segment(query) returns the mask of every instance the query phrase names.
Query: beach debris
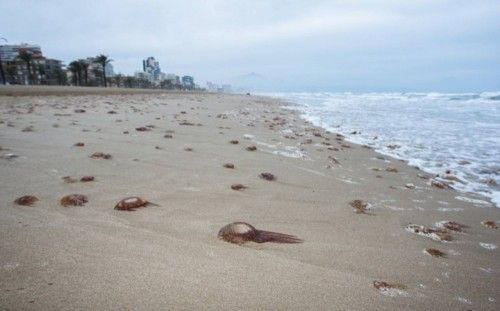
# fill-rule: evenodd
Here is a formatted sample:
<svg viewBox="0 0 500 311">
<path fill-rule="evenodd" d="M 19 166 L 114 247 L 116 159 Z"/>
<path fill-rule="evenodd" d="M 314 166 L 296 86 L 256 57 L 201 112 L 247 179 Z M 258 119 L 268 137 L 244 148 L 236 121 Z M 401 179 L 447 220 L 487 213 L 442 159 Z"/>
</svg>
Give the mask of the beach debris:
<svg viewBox="0 0 500 311">
<path fill-rule="evenodd" d="M 435 240 L 435 241 L 446 242 L 451 241 L 452 239 L 451 235 L 449 234 L 447 230 L 441 229 L 430 228 L 420 225 L 412 224 L 410 224 L 405 227 L 406 231 Z"/>
<path fill-rule="evenodd" d="M 96 152 L 90 156 L 91 158 L 96 159 L 110 159 L 113 157 L 109 154 L 106 154 L 102 152 Z"/>
<path fill-rule="evenodd" d="M 124 131 L 123 134 L 129 134 L 129 131 Z"/>
<path fill-rule="evenodd" d="M 433 248 L 428 248 L 424 250 L 424 252 L 433 257 L 438 257 L 442 258 L 446 257 L 446 253 L 443 252 L 437 249 Z"/>
<path fill-rule="evenodd" d="M 246 147 L 246 150 L 249 151 L 256 151 L 257 149 L 257 147 L 253 145 L 251 146 Z"/>
<path fill-rule="evenodd" d="M 63 206 L 83 206 L 86 202 L 87 204 L 88 200 L 87 196 L 79 194 L 73 194 L 65 196 L 64 197 L 60 199 L 60 204 Z"/>
<path fill-rule="evenodd" d="M 367 210 L 371 209 L 372 205 L 364 201 L 359 199 L 352 200 L 349 204 L 354 210 L 356 214 L 366 214 L 367 212 Z"/>
<path fill-rule="evenodd" d="M 134 129 L 137 131 L 151 131 L 151 129 L 147 127 L 138 127 Z"/>
<path fill-rule="evenodd" d="M 241 190 L 248 188 L 247 187 L 241 184 L 232 184 L 231 187 L 231 189 L 238 191 Z"/>
<path fill-rule="evenodd" d="M 381 294 L 388 296 L 393 297 L 400 295 L 402 296 L 406 296 L 409 294 L 405 291 L 406 287 L 406 286 L 399 284 L 394 284 L 383 281 L 374 281 L 373 284 L 374 288 L 378 290 Z"/>
<path fill-rule="evenodd" d="M 231 139 L 230 144 L 239 144 L 239 141 L 237 140 L 232 140 Z"/>
<path fill-rule="evenodd" d="M 486 227 L 492 229 L 497 229 L 498 227 L 495 221 L 482 221 L 481 224 Z"/>
<path fill-rule="evenodd" d="M 447 184 L 443 182 L 439 181 L 435 179 L 431 179 L 430 181 L 430 185 L 433 187 L 440 189 L 450 189 L 451 187 Z"/>
<path fill-rule="evenodd" d="M 113 110 L 111 110 L 106 113 L 110 114 L 117 114 L 117 112 Z"/>
<path fill-rule="evenodd" d="M 397 173 L 399 171 L 395 168 L 393 167 L 390 167 L 386 168 L 386 171 L 389 172 Z"/>
<path fill-rule="evenodd" d="M 268 181 L 272 181 L 276 180 L 276 178 L 272 173 L 264 172 L 259 175 L 260 178 Z"/>
<path fill-rule="evenodd" d="M 173 137 L 173 135 L 171 134 L 166 134 L 162 137 L 169 139 L 172 139 Z"/>
<path fill-rule="evenodd" d="M 34 127 L 32 126 L 28 126 L 26 127 L 21 131 L 24 132 L 32 132 L 34 131 Z"/>
<path fill-rule="evenodd" d="M 340 165 L 340 163 L 337 158 L 331 155 L 329 156 L 328 157 L 329 161 L 330 160 L 335 164 Z"/>
<path fill-rule="evenodd" d="M 440 221 L 435 224 L 437 228 L 446 229 L 452 231 L 459 232 L 463 232 L 463 229 L 467 227 L 466 225 L 453 221 Z"/>
<path fill-rule="evenodd" d="M 155 206 L 159 206 L 159 205 L 148 201 L 144 199 L 139 197 L 134 196 L 132 197 L 128 197 L 121 200 L 115 205 L 114 209 L 116 210 L 133 211 L 141 207 L 145 207 L 149 205 Z"/>
<path fill-rule="evenodd" d="M 194 150 L 190 147 L 186 147 L 185 149 L 184 147 L 184 150 L 190 152 Z"/>
<path fill-rule="evenodd" d="M 407 183 L 405 186 L 406 188 L 411 189 L 415 189 L 415 185 L 412 183 Z"/>
<path fill-rule="evenodd" d="M 84 113 L 87 111 L 83 109 L 75 109 L 74 112 L 77 113 Z"/>
<path fill-rule="evenodd" d="M 78 142 L 74 144 L 74 146 L 79 147 L 83 147 L 86 145 L 82 142 Z"/>
<path fill-rule="evenodd" d="M 179 121 L 179 125 L 186 126 L 192 126 L 197 125 L 191 122 L 189 122 L 185 120 L 184 120 L 180 122 Z"/>
<path fill-rule="evenodd" d="M 222 166 L 229 169 L 234 169 L 235 167 L 235 165 L 231 163 L 226 163 Z"/>
<path fill-rule="evenodd" d="M 95 177 L 93 176 L 85 176 L 81 177 L 80 181 L 83 182 L 90 182 L 95 180 Z"/>
<path fill-rule="evenodd" d="M 234 222 L 223 227 L 219 230 L 218 234 L 218 238 L 224 241 L 240 245 L 248 242 L 263 243 L 267 242 L 278 243 L 294 244 L 303 242 L 304 241 L 295 236 L 281 233 L 259 230 L 247 223 L 243 222 Z"/>
<path fill-rule="evenodd" d="M 70 176 L 65 176 L 61 178 L 65 181 L 63 182 L 70 183 L 76 183 L 77 181 L 78 180 Z"/>
<path fill-rule="evenodd" d="M 32 206 L 36 201 L 40 201 L 39 200 L 37 197 L 30 195 L 24 195 L 14 200 L 14 203 L 25 206 Z"/>
<path fill-rule="evenodd" d="M 388 148 L 392 150 L 394 150 L 399 148 L 402 146 L 395 144 L 389 144 L 391 145 L 387 145 L 387 149 Z"/>
</svg>

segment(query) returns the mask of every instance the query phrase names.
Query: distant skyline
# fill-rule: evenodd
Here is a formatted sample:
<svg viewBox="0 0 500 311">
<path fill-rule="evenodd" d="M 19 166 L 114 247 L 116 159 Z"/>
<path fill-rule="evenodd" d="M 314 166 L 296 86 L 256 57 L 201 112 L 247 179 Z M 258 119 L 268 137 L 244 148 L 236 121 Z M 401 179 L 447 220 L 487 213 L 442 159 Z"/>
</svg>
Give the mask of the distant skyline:
<svg viewBox="0 0 500 311">
<path fill-rule="evenodd" d="M 152 55 L 159 61 L 163 72 L 194 75 L 196 82 L 204 85 L 206 81 L 252 86 L 262 91 L 344 91 L 361 92 L 390 91 L 407 92 L 418 91 L 465 92 L 500 91 L 500 1 L 427 0 L 415 1 L 185 1 L 98 1 L 94 0 L 80 1 L 46 0 L 20 1 L 0 0 L 0 37 L 6 37 L 10 45 L 23 42 L 41 45 L 44 55 L 68 62 L 76 59 L 105 54 L 112 58 L 116 73 L 132 74 L 142 69 L 142 60 Z"/>
</svg>

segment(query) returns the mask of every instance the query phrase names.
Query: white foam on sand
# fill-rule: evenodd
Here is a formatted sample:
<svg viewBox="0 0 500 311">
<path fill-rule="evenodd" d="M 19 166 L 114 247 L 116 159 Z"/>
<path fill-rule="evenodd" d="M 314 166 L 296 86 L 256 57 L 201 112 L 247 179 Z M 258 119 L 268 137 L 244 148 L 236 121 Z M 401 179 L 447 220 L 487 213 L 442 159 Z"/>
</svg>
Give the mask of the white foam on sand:
<svg viewBox="0 0 500 311">
<path fill-rule="evenodd" d="M 497 245 L 491 243 L 487 243 L 479 242 L 480 246 L 484 248 L 489 250 L 493 250 L 497 248 Z"/>
<path fill-rule="evenodd" d="M 480 205 L 486 207 L 492 207 L 492 204 L 486 201 L 477 199 L 470 198 L 462 196 L 456 196 L 455 199 L 466 202 L 472 203 L 476 205 Z"/>
<path fill-rule="evenodd" d="M 460 302 L 464 304 L 471 305 L 472 305 L 472 304 L 471 300 L 464 297 L 459 296 L 458 295 L 455 299 Z"/>
</svg>

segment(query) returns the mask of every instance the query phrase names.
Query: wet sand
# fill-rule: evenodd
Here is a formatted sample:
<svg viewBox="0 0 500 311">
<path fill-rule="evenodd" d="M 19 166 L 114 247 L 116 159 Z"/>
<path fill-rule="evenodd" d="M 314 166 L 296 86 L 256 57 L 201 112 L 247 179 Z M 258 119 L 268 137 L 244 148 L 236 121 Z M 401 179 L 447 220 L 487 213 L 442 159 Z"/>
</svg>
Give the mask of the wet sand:
<svg viewBox="0 0 500 311">
<path fill-rule="evenodd" d="M 432 186 L 427 174 L 400 161 L 379 155 L 370 149 L 344 141 L 341 137 L 314 127 L 300 118 L 291 105 L 266 97 L 201 93 L 140 92 L 86 88 L 50 88 L 50 92 L 36 88 L 0 88 L 0 292 L 0 309 L 101 309 L 314 310 L 433 310 L 497 310 L 500 297 L 499 229 L 492 229 L 480 224 L 486 220 L 500 222 L 500 210 L 482 198 Z M 238 246 L 216 238 L 220 228 L 235 221 L 243 221 L 259 229 L 296 236 L 304 242 L 291 244 L 249 242 Z M 114 209 L 120 199 L 136 195 L 160 206 L 148 205 L 131 211 Z M 61 206 L 60 199 L 69 194 L 83 194 L 89 201 L 80 206 Z M 460 232 L 439 228 L 440 221 L 453 221 L 467 226 Z M 32 195 L 40 199 L 29 206 L 17 205 L 14 200 L 24 195 Z M 445 257 L 432 257 L 424 249 L 436 249 L 445 253 Z M 413 231 L 409 224 L 420 225 L 438 230 Z M 110 159 L 90 157 L 97 152 L 111 155 Z M 83 176 L 94 176 L 94 181 L 80 182 Z M 271 173 L 276 179 L 262 178 L 261 173 Z M 244 188 L 232 190 L 234 184 L 242 184 Z M 439 241 L 446 234 L 451 241 Z"/>
</svg>

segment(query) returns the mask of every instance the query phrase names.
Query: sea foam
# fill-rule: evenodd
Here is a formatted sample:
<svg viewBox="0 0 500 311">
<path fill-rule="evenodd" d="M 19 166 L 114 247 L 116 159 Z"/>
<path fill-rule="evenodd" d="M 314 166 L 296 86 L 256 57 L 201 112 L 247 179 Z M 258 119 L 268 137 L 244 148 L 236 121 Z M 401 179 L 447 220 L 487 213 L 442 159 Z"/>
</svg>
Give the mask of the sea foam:
<svg viewBox="0 0 500 311">
<path fill-rule="evenodd" d="M 433 174 L 445 175 L 448 170 L 457 178 L 452 187 L 465 193 L 479 194 L 488 198 L 499 208 L 500 206 L 500 92 L 452 94 L 436 93 L 372 93 L 364 94 L 342 93 L 275 93 L 266 95 L 276 96 L 294 104 L 287 107 L 299 111 L 303 117 L 314 124 L 330 131 L 343 134 L 349 141 L 370 146 L 380 153 L 408 161 L 409 165 L 416 166 L 423 170 Z"/>
</svg>

